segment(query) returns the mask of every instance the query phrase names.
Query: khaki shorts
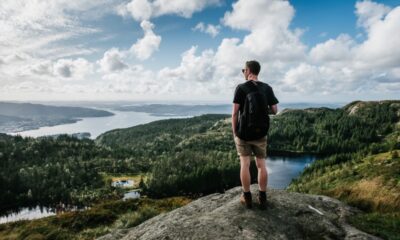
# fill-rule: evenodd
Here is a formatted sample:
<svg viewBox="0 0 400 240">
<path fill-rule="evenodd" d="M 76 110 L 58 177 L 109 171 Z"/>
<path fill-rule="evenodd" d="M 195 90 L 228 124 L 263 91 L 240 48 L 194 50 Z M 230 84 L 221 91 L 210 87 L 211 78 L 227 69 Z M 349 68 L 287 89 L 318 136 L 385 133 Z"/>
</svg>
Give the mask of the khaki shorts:
<svg viewBox="0 0 400 240">
<path fill-rule="evenodd" d="M 254 155 L 258 158 L 266 158 L 267 138 L 267 136 L 261 138 L 256 140 L 247 141 L 243 140 L 236 136 L 235 135 L 234 139 L 237 151 L 239 156 L 249 156 Z"/>
</svg>

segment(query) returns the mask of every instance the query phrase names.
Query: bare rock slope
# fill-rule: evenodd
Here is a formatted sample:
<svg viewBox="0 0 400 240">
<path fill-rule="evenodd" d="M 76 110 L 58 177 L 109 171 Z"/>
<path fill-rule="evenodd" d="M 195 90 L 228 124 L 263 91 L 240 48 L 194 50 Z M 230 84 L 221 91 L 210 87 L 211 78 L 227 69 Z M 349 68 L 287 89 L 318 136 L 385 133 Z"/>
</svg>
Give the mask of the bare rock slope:
<svg viewBox="0 0 400 240">
<path fill-rule="evenodd" d="M 159 215 L 133 228 L 115 231 L 100 238 L 101 240 L 120 239 L 242 239 L 361 239 L 380 239 L 361 231 L 349 225 L 346 220 L 348 216 L 355 214 L 358 210 L 347 205 L 335 199 L 324 196 L 304 194 L 271 189 L 267 190 L 268 206 L 266 210 L 257 209 L 256 199 L 257 185 L 252 185 L 253 200 L 254 204 L 252 209 L 246 209 L 239 203 L 240 187 L 233 188 L 223 194 L 212 194 L 196 200 L 185 206 L 170 212 Z"/>
</svg>

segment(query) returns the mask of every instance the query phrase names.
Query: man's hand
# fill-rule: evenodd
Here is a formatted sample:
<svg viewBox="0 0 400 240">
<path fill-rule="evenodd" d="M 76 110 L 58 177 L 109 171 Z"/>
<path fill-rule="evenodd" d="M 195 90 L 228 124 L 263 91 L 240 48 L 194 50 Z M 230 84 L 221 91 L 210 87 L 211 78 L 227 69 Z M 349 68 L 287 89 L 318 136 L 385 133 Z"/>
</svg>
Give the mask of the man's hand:
<svg viewBox="0 0 400 240">
<path fill-rule="evenodd" d="M 270 114 L 276 115 L 278 111 L 278 108 L 276 103 L 275 105 L 273 105 L 269 106 L 268 111 L 269 115 Z"/>
</svg>

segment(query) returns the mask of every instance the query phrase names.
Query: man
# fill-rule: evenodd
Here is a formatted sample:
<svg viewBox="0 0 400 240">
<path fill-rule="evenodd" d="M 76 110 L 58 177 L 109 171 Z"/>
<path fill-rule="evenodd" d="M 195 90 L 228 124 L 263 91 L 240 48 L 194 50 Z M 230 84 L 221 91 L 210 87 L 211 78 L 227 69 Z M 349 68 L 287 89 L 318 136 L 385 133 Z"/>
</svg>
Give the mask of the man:
<svg viewBox="0 0 400 240">
<path fill-rule="evenodd" d="M 237 151 L 240 158 L 241 167 L 240 172 L 240 176 L 243 192 L 240 198 L 240 202 L 248 208 L 252 208 L 252 198 L 250 190 L 250 180 L 251 182 L 249 166 L 250 168 L 251 155 L 254 154 L 256 158 L 256 163 L 258 170 L 258 183 L 259 187 L 258 200 L 261 208 L 265 210 L 266 204 L 267 171 L 265 163 L 267 142 L 267 135 L 257 139 L 251 140 L 245 140 L 238 137 L 238 116 L 244 113 L 244 105 L 247 94 L 254 92 L 261 91 L 267 101 L 267 105 L 269 108 L 266 116 L 267 126 L 264 132 L 268 132 L 269 125 L 268 112 L 271 114 L 276 114 L 278 110 L 277 105 L 278 101 L 272 89 L 269 85 L 258 80 L 258 76 L 261 68 L 259 63 L 256 61 L 247 61 L 244 69 L 242 69 L 246 82 L 238 85 L 236 88 L 233 101 L 232 120 L 232 130 Z"/>
</svg>

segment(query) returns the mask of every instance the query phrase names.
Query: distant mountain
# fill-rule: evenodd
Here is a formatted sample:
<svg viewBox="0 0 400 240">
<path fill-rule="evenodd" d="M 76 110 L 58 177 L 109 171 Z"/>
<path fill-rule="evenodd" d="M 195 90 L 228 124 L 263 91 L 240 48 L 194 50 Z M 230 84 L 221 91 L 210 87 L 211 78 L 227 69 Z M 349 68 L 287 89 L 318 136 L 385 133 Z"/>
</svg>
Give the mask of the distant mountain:
<svg viewBox="0 0 400 240">
<path fill-rule="evenodd" d="M 80 117 L 94 117 L 111 116 L 115 114 L 107 111 L 87 108 L 76 107 L 53 106 L 40 104 L 22 103 L 0 102 L 0 114 L 2 115 L 35 119 L 40 119 L 44 118 L 49 119 L 58 119 Z"/>
<path fill-rule="evenodd" d="M 87 108 L 76 107 L 51 106 L 47 105 L 26 103 L 22 103 L 0 102 L 0 132 L 14 132 L 35 129 L 44 126 L 51 126 L 66 123 L 72 123 L 79 120 L 76 118 L 89 117 L 101 117 L 114 115 L 113 113 L 106 111 Z"/>
<path fill-rule="evenodd" d="M 7 124 L 11 122 L 25 121 L 29 121 L 31 119 L 17 117 L 13 116 L 0 115 L 0 125 Z"/>
<path fill-rule="evenodd" d="M 124 111 L 145 112 L 155 116 L 198 116 L 204 114 L 230 114 L 232 110 L 232 104 L 220 104 L 214 105 L 209 104 L 199 105 L 201 104 L 194 105 L 172 104 L 143 104 L 139 105 L 132 105 L 116 107 L 112 108 L 115 110 Z M 344 104 L 336 103 L 285 103 L 281 104 L 278 104 L 279 111 L 289 108 L 292 109 L 302 109 L 316 107 L 322 107 L 337 108 L 342 106 Z"/>
<path fill-rule="evenodd" d="M 232 106 L 227 104 L 213 105 L 189 105 L 167 104 L 149 104 L 145 105 L 125 106 L 113 108 L 116 110 L 122 111 L 126 111 L 145 112 L 155 116 L 195 116 L 204 114 L 221 113 L 228 113 L 232 110 Z"/>
</svg>

